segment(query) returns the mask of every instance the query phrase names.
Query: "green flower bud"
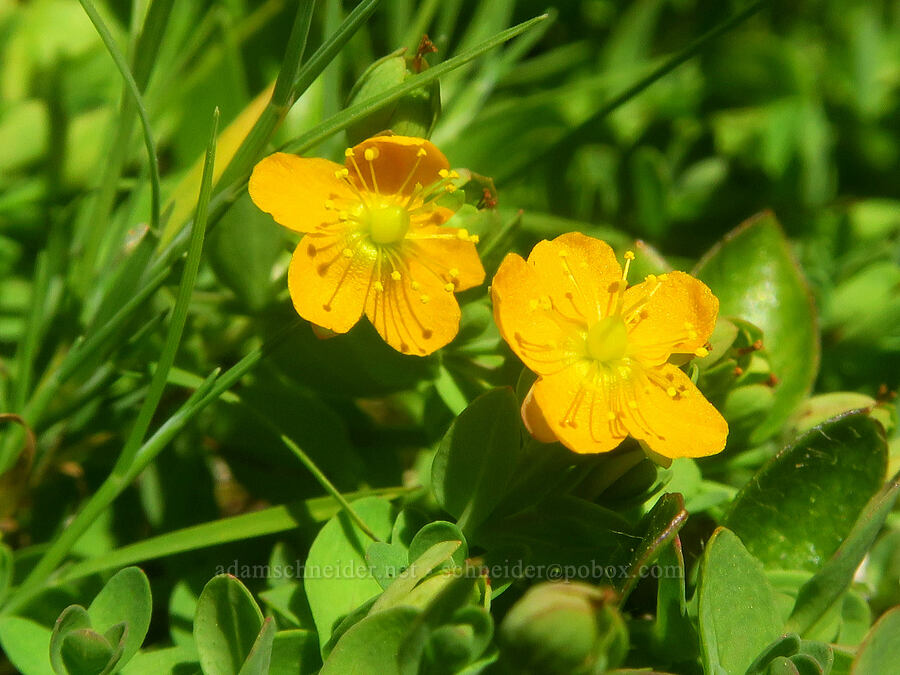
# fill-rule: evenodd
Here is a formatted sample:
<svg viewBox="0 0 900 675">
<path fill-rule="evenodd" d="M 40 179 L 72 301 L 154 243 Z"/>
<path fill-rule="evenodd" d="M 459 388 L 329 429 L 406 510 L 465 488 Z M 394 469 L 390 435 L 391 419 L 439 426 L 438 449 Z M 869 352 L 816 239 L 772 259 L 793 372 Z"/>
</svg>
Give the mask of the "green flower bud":
<svg viewBox="0 0 900 675">
<path fill-rule="evenodd" d="M 427 138 L 431 133 L 440 113 L 441 106 L 439 81 L 435 81 L 413 91 L 394 102 L 373 112 L 347 129 L 348 145 L 353 146 L 365 139 L 389 130 L 400 135 Z M 409 59 L 404 55 L 405 50 L 399 50 L 373 63 L 363 74 L 354 86 L 350 94 L 348 105 L 372 98 L 397 85 L 428 67 L 421 57 Z"/>
<path fill-rule="evenodd" d="M 580 583 L 549 582 L 533 586 L 509 611 L 500 628 L 501 658 L 514 672 L 552 675 L 557 674 L 599 673 L 619 664 L 627 651 L 628 638 L 624 622 L 612 602 L 612 591 Z"/>
<path fill-rule="evenodd" d="M 709 356 L 694 362 L 698 368 L 698 386 L 728 421 L 730 442 L 743 443 L 767 416 L 774 402 L 774 386 L 778 383 L 777 374 L 772 372 L 762 331 L 750 322 L 735 318 L 720 318 L 710 339 Z"/>
</svg>

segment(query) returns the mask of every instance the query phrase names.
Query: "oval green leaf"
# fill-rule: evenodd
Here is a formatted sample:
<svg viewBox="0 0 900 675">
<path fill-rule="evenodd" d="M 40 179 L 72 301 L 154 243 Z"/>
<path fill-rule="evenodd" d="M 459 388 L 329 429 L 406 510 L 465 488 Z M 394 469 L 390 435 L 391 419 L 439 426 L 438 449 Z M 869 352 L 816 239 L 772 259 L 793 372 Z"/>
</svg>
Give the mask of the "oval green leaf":
<svg viewBox="0 0 900 675">
<path fill-rule="evenodd" d="M 768 568 L 818 570 L 835 551 L 848 534 L 868 501 L 880 488 L 885 478 L 887 459 L 887 447 L 881 426 L 862 410 L 829 420 L 803 435 L 768 462 L 738 494 L 725 520 L 725 525 L 737 534 L 750 552 Z"/>
<path fill-rule="evenodd" d="M 774 595 L 761 563 L 750 554 L 735 534 L 725 528 L 719 528 L 710 539 L 702 559 L 697 593 L 699 593 L 698 616 L 704 672 L 710 675 L 744 673 L 760 652 L 778 636 L 781 628 L 775 606 Z"/>
<path fill-rule="evenodd" d="M 263 622 L 261 611 L 244 585 L 235 577 L 223 574 L 215 577 L 206 584 L 199 598 L 193 632 L 203 672 L 209 675 L 237 675 L 254 646 Z"/>
<path fill-rule="evenodd" d="M 720 301 L 720 316 L 736 316 L 748 320 L 764 331 L 764 340 L 774 373 L 779 380 L 774 390 L 776 400 L 766 418 L 750 436 L 750 443 L 757 444 L 778 433 L 797 406 L 810 390 L 817 373 L 820 347 L 816 314 L 807 284 L 790 250 L 788 242 L 773 213 L 765 212 L 747 221 L 731 232 L 705 255 L 693 273 L 707 284 Z"/>
</svg>

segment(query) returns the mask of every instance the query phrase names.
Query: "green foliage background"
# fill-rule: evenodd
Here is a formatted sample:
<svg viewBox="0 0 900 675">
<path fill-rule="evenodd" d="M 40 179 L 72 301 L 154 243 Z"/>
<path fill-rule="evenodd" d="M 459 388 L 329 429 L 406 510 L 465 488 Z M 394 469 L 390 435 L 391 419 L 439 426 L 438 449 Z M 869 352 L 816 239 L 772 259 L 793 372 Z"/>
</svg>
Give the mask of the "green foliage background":
<svg viewBox="0 0 900 675">
<path fill-rule="evenodd" d="M 900 462 L 894 393 L 900 379 L 900 4 L 889 0 L 806 0 L 790 3 L 672 0 L 538 2 L 519 0 L 250 1 L 0 0 L 0 646 L 0 673 L 317 672 L 599 672 L 644 667 L 672 673 L 891 673 L 900 640 L 900 520 L 894 507 Z M 372 119 L 397 127 L 406 110 L 431 112 L 437 86 L 442 106 L 431 137 L 456 166 L 476 173 L 466 192 L 475 205 L 492 177 L 498 208 L 463 208 L 456 218 L 477 235 L 489 277 L 509 249 L 525 253 L 539 240 L 576 230 L 637 251 L 636 271 L 693 270 L 721 298 L 720 357 L 692 372 L 732 426 L 723 455 L 659 468 L 628 443 L 610 456 L 582 457 L 523 437 L 516 412 L 527 381 L 493 325 L 485 286 L 466 292 L 460 336 L 442 352 L 422 360 L 393 353 L 364 321 L 346 336 L 321 341 L 291 310 L 284 276 L 294 238 L 251 204 L 245 182 L 254 163 L 276 148 L 335 159 Z M 566 568 L 598 561 L 626 572 L 558 595 L 525 592 L 542 579 L 445 577 L 432 570 L 513 562 Z M 424 32 L 436 45 L 427 70 L 351 95 L 354 84 L 373 62 L 403 46 L 413 54 Z M 254 578 L 253 566 L 337 565 L 350 562 L 369 570 L 350 580 Z M 683 571 L 679 579 L 640 579 L 638 571 L 653 563 Z M 585 653 L 544 647 L 557 632 L 575 646 L 587 630 Z M 388 570 L 412 564 L 420 572 L 395 580 Z"/>
</svg>

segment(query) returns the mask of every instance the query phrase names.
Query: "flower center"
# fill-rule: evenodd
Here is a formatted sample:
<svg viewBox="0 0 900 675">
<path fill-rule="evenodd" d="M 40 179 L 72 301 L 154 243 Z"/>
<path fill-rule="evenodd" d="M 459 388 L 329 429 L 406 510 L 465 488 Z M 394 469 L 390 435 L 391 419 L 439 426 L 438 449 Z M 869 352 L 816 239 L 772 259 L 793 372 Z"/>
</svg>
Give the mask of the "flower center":
<svg viewBox="0 0 900 675">
<path fill-rule="evenodd" d="M 590 358 L 599 362 L 605 363 L 621 359 L 625 356 L 627 345 L 627 333 L 626 324 L 619 314 L 606 317 L 589 327 L 586 339 L 587 352 Z"/>
<path fill-rule="evenodd" d="M 379 245 L 388 245 L 396 243 L 404 238 L 410 226 L 410 219 L 409 212 L 400 205 L 386 205 L 366 210 L 362 215 L 361 220 L 368 231 L 372 242 Z"/>
</svg>

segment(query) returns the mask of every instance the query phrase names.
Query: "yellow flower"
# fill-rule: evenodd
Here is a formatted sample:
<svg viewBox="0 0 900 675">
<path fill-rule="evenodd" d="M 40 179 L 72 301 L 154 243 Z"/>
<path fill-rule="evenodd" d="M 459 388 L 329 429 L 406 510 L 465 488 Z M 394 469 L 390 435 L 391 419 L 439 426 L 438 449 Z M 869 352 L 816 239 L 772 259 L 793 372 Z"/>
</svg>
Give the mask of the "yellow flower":
<svg viewBox="0 0 900 675">
<path fill-rule="evenodd" d="M 669 360 L 674 355 L 703 356 L 718 313 L 718 301 L 705 284 L 681 271 L 650 277 L 629 288 L 626 280 L 633 253 L 627 252 L 624 272 L 607 243 L 576 232 L 537 244 L 526 261 L 516 254 L 507 255 L 491 284 L 495 319 L 505 340 L 526 365 L 539 376 L 522 406 L 523 421 L 534 437 L 543 442 L 559 441 L 577 453 L 610 452 L 628 435 L 643 442 L 655 453 L 669 458 L 706 456 L 722 451 L 728 432 L 727 423 L 684 373 Z"/>
<path fill-rule="evenodd" d="M 327 160 L 275 153 L 255 165 L 248 189 L 255 204 L 282 225 L 305 235 L 294 252 L 288 275 L 289 291 L 297 312 L 307 320 L 338 333 L 348 332 L 364 313 L 385 341 L 400 352 L 427 356 L 452 340 L 458 332 L 460 309 L 453 293 L 482 284 L 485 273 L 475 247 L 478 238 L 464 230 L 443 225 L 454 213 L 437 202 L 442 195 L 456 189 L 446 157 L 426 139 L 398 136 L 373 137 L 346 151 L 344 166 Z"/>
</svg>

